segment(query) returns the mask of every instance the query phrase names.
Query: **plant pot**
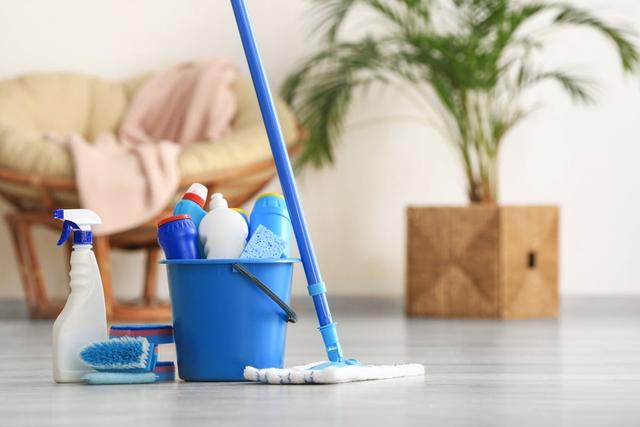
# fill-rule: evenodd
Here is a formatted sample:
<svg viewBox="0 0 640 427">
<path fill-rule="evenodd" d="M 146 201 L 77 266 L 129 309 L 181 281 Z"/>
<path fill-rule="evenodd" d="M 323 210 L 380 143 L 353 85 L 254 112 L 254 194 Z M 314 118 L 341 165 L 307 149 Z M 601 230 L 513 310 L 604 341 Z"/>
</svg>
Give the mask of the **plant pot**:
<svg viewBox="0 0 640 427">
<path fill-rule="evenodd" d="M 504 206 L 479 204 L 466 207 L 454 208 L 408 207 L 408 212 L 406 313 L 411 316 L 472 317 L 508 319 L 558 316 L 559 307 L 558 282 L 558 228 L 559 208 L 552 206 Z"/>
</svg>

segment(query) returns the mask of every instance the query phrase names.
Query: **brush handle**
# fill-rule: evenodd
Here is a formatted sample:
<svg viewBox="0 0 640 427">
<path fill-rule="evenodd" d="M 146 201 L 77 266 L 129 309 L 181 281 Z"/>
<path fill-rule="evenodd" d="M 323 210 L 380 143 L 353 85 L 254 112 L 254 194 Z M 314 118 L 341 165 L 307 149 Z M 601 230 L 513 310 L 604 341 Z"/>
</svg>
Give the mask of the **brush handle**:
<svg viewBox="0 0 640 427">
<path fill-rule="evenodd" d="M 278 175 L 292 222 L 293 228 L 307 280 L 309 293 L 312 297 L 325 347 L 330 361 L 343 361 L 342 353 L 337 334 L 336 325 L 332 319 L 326 295 L 326 289 L 322 279 L 307 227 L 294 176 L 265 72 L 256 43 L 246 5 L 244 0 L 231 0 L 232 6 L 262 115 Z"/>
</svg>

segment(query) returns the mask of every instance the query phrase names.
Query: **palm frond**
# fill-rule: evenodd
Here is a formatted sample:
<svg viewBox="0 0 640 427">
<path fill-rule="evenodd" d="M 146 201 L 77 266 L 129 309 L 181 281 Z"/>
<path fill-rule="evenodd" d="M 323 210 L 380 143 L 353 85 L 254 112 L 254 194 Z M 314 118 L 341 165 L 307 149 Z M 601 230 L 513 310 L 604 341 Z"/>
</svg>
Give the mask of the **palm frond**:
<svg viewBox="0 0 640 427">
<path fill-rule="evenodd" d="M 317 23 L 313 28 L 313 32 L 321 32 L 326 42 L 333 43 L 336 39 L 340 29 L 354 5 L 361 2 L 363 0 L 313 0 L 315 4 L 313 11 L 318 16 Z"/>
<path fill-rule="evenodd" d="M 562 5 L 554 21 L 559 24 L 568 24 L 587 27 L 600 32 L 612 41 L 616 48 L 624 70 L 629 72 L 637 70 L 640 58 L 637 47 L 630 41 L 631 33 L 622 29 L 610 26 L 603 21 L 597 18 L 585 10 L 579 9 L 569 5 Z"/>
<path fill-rule="evenodd" d="M 409 0 L 399 1 L 377 0 L 314 0 L 314 11 L 319 17 L 313 31 L 323 33 L 322 38 L 330 44 L 335 42 L 342 27 L 351 12 L 358 6 L 363 6 L 376 12 L 397 28 L 402 30 L 422 28 L 429 24 L 430 16 L 428 5 L 432 0 Z"/>
<path fill-rule="evenodd" d="M 384 45 L 368 39 L 358 43 L 342 43 L 331 46 L 331 55 L 323 52 L 313 58 L 311 67 L 307 64 L 288 77 L 283 86 L 283 96 L 293 106 L 302 122 L 310 133 L 299 161 L 301 163 L 311 162 L 318 167 L 333 160 L 333 148 L 338 135 L 342 132 L 347 110 L 356 91 L 365 91 L 373 82 L 386 83 L 385 73 L 395 66 L 389 62 L 385 52 Z"/>
<path fill-rule="evenodd" d="M 525 67 L 521 68 L 517 78 L 517 84 L 521 89 L 525 89 L 529 87 L 545 81 L 554 81 L 560 85 L 569 95 L 574 100 L 586 104 L 592 104 L 594 99 L 590 89 L 594 87 L 594 83 L 584 78 L 579 77 L 566 72 L 557 70 L 552 71 L 533 72 Z"/>
</svg>

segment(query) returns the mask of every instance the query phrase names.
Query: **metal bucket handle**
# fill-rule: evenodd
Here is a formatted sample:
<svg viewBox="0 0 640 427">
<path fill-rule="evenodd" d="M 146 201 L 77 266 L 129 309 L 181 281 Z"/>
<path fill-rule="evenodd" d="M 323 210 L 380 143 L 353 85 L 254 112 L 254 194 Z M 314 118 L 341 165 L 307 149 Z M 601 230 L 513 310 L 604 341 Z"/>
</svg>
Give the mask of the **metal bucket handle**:
<svg viewBox="0 0 640 427">
<path fill-rule="evenodd" d="M 233 263 L 232 267 L 248 279 L 253 283 L 264 293 L 270 298 L 286 313 L 287 317 L 287 322 L 293 323 L 297 323 L 297 315 L 293 309 L 288 305 L 271 290 L 268 286 L 239 263 Z"/>
</svg>

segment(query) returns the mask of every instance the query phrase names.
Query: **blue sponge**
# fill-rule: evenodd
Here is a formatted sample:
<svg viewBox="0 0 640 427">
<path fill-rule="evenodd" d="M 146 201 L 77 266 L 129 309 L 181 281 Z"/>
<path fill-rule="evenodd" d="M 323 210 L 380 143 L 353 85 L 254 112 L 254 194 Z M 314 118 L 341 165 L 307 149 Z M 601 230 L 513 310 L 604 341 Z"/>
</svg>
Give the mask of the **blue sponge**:
<svg viewBox="0 0 640 427">
<path fill-rule="evenodd" d="M 86 384 L 95 385 L 124 384 L 144 384 L 156 382 L 157 378 L 153 372 L 132 373 L 122 372 L 92 372 L 83 376 L 83 380 Z"/>
<path fill-rule="evenodd" d="M 285 241 L 263 225 L 259 225 L 251 237 L 240 256 L 241 259 L 269 259 L 280 258 L 284 252 L 287 245 Z"/>
</svg>

